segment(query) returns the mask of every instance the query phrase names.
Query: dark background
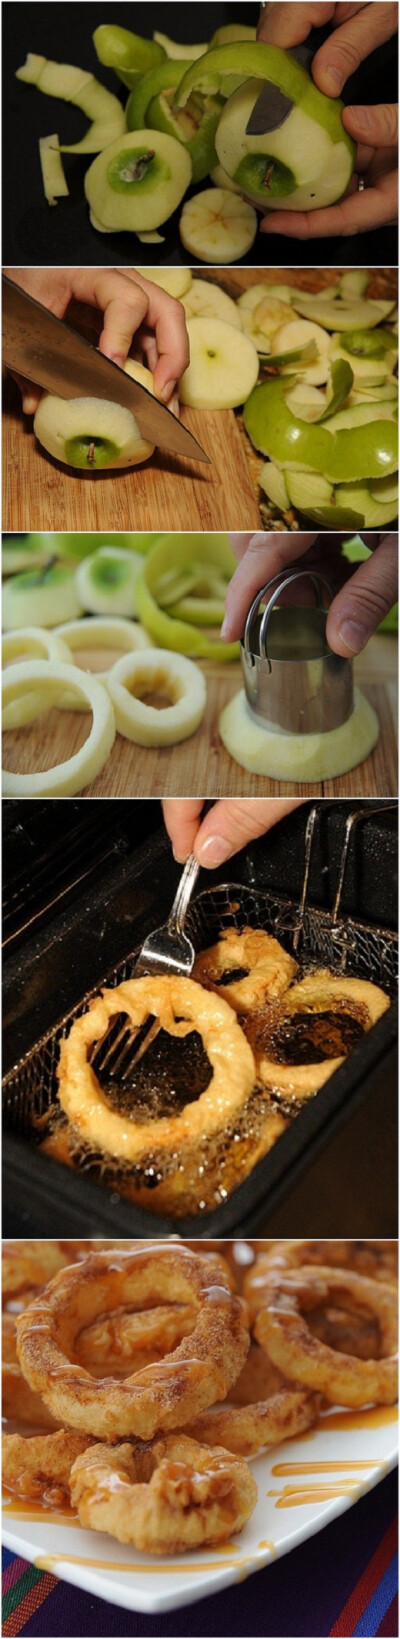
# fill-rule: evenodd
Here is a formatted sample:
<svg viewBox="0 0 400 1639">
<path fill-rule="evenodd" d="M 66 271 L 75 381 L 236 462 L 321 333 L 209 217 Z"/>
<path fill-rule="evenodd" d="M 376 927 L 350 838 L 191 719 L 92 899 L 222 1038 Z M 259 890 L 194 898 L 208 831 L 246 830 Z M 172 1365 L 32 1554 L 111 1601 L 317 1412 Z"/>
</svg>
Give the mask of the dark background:
<svg viewBox="0 0 400 1639">
<path fill-rule="evenodd" d="M 112 72 L 99 65 L 92 42 L 93 29 L 110 20 L 150 38 L 155 28 L 186 44 L 210 37 L 220 24 L 235 21 L 257 23 L 258 5 L 213 3 L 198 5 L 161 3 L 100 5 L 100 1 L 35 4 L 5 0 L 3 7 L 3 107 L 4 111 L 3 174 L 3 262 L 9 265 L 131 265 L 134 260 L 140 265 L 191 263 L 189 254 L 182 248 L 178 230 L 180 208 L 161 231 L 166 235 L 163 247 L 142 246 L 133 234 L 98 234 L 90 225 L 88 209 L 83 193 L 83 178 L 93 156 L 64 156 L 70 196 L 51 209 L 44 200 L 38 152 L 39 137 L 56 130 L 64 143 L 80 140 L 87 122 L 79 109 L 46 97 L 15 79 L 15 73 L 30 51 L 87 68 L 124 101 L 130 95 Z M 397 260 L 397 233 L 393 226 L 350 238 L 315 239 L 309 244 L 278 235 L 272 238 L 259 234 L 243 264 L 280 266 L 289 265 L 394 265 Z M 347 83 L 345 100 L 372 102 L 397 99 L 396 45 L 393 40 L 375 52 Z"/>
</svg>

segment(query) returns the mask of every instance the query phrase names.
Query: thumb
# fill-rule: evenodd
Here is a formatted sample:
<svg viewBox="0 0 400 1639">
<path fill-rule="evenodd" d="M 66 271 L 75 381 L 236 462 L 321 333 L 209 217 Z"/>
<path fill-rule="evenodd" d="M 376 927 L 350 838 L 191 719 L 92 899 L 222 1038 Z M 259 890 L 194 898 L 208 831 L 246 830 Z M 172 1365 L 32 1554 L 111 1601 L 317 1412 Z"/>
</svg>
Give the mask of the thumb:
<svg viewBox="0 0 400 1639">
<path fill-rule="evenodd" d="M 387 534 L 368 560 L 363 561 L 330 606 L 326 630 L 328 642 L 333 652 L 346 657 L 360 653 L 383 619 L 396 602 L 397 594 L 397 537 L 393 534 Z"/>
<path fill-rule="evenodd" d="M 398 125 L 398 109 L 396 104 L 384 104 L 373 106 L 347 106 L 342 112 L 342 123 L 349 134 L 357 141 L 378 148 L 387 146 L 391 147 L 397 145 Z"/>
</svg>

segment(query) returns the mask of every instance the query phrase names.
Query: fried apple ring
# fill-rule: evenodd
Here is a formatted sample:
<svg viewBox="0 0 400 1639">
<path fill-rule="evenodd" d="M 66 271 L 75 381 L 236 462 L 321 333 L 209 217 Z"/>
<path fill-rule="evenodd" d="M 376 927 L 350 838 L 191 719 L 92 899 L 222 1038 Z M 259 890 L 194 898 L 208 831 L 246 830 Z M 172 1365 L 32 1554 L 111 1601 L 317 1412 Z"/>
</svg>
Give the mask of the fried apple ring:
<svg viewBox="0 0 400 1639">
<path fill-rule="evenodd" d="M 257 1500 L 257 1485 L 246 1464 L 217 1448 L 213 1452 L 184 1435 L 171 1435 L 148 1446 L 121 1445 L 96 1445 L 77 1459 L 73 1466 L 71 1477 L 71 1499 L 78 1509 L 80 1523 L 86 1528 L 108 1532 L 123 1543 L 133 1543 L 138 1550 L 153 1553 L 174 1554 L 206 1545 L 213 1546 L 241 1530 L 253 1511 Z"/>
<path fill-rule="evenodd" d="M 252 1268 L 247 1271 L 244 1286 L 246 1301 L 253 1319 L 264 1304 L 265 1285 L 268 1281 L 270 1271 L 297 1268 L 305 1264 L 330 1266 L 342 1269 L 348 1268 L 377 1280 L 382 1280 L 389 1284 L 396 1281 L 397 1261 L 397 1243 L 371 1240 L 313 1240 L 280 1241 L 271 1246 L 265 1254 L 261 1254 Z"/>
<path fill-rule="evenodd" d="M 252 1040 L 258 1074 L 265 1085 L 279 1088 L 302 1100 L 313 1096 L 344 1061 L 347 1054 L 323 1058 L 321 1062 L 293 1063 L 287 1062 L 290 1045 L 287 1039 L 293 1021 L 300 1016 L 303 1023 L 305 1015 L 348 1014 L 366 1033 L 390 1005 L 390 999 L 381 989 L 368 981 L 335 976 L 325 969 L 315 969 L 286 993 L 280 1007 L 260 1029 L 256 1026 Z"/>
<path fill-rule="evenodd" d="M 25 1291 L 25 1289 L 37 1288 L 47 1283 L 49 1279 L 68 1263 L 68 1256 L 58 1241 L 27 1240 L 23 1242 L 17 1240 L 3 1242 L 2 1253 L 2 1285 L 3 1301 Z"/>
<path fill-rule="evenodd" d="M 83 1141 L 104 1153 L 131 1163 L 139 1163 L 154 1149 L 170 1151 L 196 1139 L 205 1132 L 213 1133 L 223 1128 L 230 1115 L 244 1104 L 255 1080 L 253 1055 L 232 1010 L 224 1000 L 211 996 L 191 979 L 164 976 L 132 979 L 114 989 L 106 990 L 92 1002 L 87 1013 L 75 1021 L 67 1039 L 62 1043 L 59 1070 L 59 1098 L 64 1111 Z M 105 1035 L 110 1020 L 123 1010 L 136 1031 L 151 1015 L 157 1017 L 163 1030 L 182 1041 L 194 1029 L 200 1032 L 213 1072 L 209 1085 L 197 1100 L 186 1105 L 179 1114 L 145 1122 L 121 1115 L 111 1108 L 88 1061 L 88 1049 Z"/>
<path fill-rule="evenodd" d="M 148 1441 L 157 1433 L 177 1428 L 226 1395 L 245 1359 L 249 1342 L 239 1299 L 232 1294 L 219 1258 L 199 1258 L 184 1247 L 155 1244 L 128 1252 L 105 1252 L 90 1255 L 83 1265 L 75 1265 L 60 1273 L 17 1323 L 17 1350 L 22 1370 L 30 1386 L 41 1393 L 46 1404 L 63 1423 L 98 1436 L 136 1435 Z M 167 1300 L 194 1304 L 199 1312 L 189 1342 L 186 1338 L 159 1364 L 151 1365 L 121 1381 L 111 1378 L 97 1379 L 81 1366 L 72 1363 L 77 1335 L 109 1309 L 142 1307 L 149 1299 L 156 1304 Z"/>
<path fill-rule="evenodd" d="M 76 1434 L 69 1430 L 60 1429 L 55 1434 L 26 1437 L 15 1434 L 2 1436 L 2 1474 L 5 1487 L 27 1501 L 36 1502 L 55 1508 L 65 1505 L 70 1499 L 69 1483 L 72 1465 L 91 1443 L 90 1436 Z"/>
<path fill-rule="evenodd" d="M 396 1296 L 394 1287 L 373 1281 L 354 1271 L 306 1265 L 297 1270 L 271 1270 L 265 1282 L 264 1301 L 255 1321 L 255 1335 L 274 1363 L 291 1380 L 323 1393 L 329 1402 L 358 1407 L 370 1402 L 393 1404 L 397 1397 L 397 1335 Z M 381 1359 L 364 1360 L 333 1350 L 312 1334 L 304 1313 L 331 1302 L 360 1313 L 372 1315 L 379 1323 Z"/>
<path fill-rule="evenodd" d="M 280 996 L 287 988 L 297 969 L 297 962 L 269 933 L 249 927 L 240 932 L 231 927 L 222 932 L 217 943 L 201 953 L 196 959 L 194 970 L 194 978 L 205 987 L 221 996 L 240 1014 L 260 1007 L 270 997 Z"/>
<path fill-rule="evenodd" d="M 261 1401 L 242 1406 L 224 1407 L 205 1413 L 191 1425 L 188 1431 L 193 1437 L 212 1446 L 223 1444 L 226 1449 L 243 1458 L 254 1458 L 263 1448 L 297 1436 L 306 1431 L 316 1422 L 320 1405 L 320 1395 L 311 1393 L 306 1387 L 287 1382 L 275 1393 Z"/>
<path fill-rule="evenodd" d="M 122 1310 L 101 1317 L 89 1327 L 85 1327 L 77 1339 L 76 1358 L 79 1363 L 91 1370 L 102 1368 L 108 1371 L 121 1371 L 124 1366 L 127 1370 L 131 1361 L 137 1362 L 138 1355 L 143 1353 L 152 1357 L 152 1362 L 163 1357 L 168 1350 L 172 1349 L 194 1330 L 198 1309 L 192 1304 L 164 1304 L 138 1313 L 128 1313 Z"/>
</svg>

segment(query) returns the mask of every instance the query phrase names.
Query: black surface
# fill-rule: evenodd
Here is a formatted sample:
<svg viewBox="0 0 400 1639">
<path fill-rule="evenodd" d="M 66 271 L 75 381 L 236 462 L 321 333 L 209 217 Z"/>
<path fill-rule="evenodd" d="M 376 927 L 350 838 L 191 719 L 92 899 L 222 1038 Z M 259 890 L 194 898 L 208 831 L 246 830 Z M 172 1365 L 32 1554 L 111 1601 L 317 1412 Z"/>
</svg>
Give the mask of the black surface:
<svg viewBox="0 0 400 1639">
<path fill-rule="evenodd" d="M 32 856 L 37 860 L 48 816 L 48 839 L 54 853 L 73 824 L 76 809 L 90 831 L 90 810 L 104 817 L 104 869 L 94 880 L 74 889 L 67 904 L 52 905 L 43 926 L 25 935 L 6 957 L 4 968 L 4 1070 L 21 1056 L 120 961 L 169 910 L 180 867 L 173 865 L 165 833 L 157 828 L 160 814 L 158 803 L 13 804 L 5 804 L 5 888 L 9 886 L 12 859 L 20 879 Z M 209 1236 L 258 1233 L 357 1235 L 397 1234 L 397 1133 L 396 1010 L 393 1006 L 361 1044 L 228 1201 L 213 1213 L 180 1225 L 182 1233 Z M 38 1153 L 24 1140 L 5 1135 L 3 1153 L 3 1232 L 7 1234 L 91 1233 L 165 1234 L 177 1228 L 173 1220 L 152 1216 Z M 393 926 L 396 902 L 396 812 L 391 806 L 383 816 L 377 803 L 372 821 L 358 827 L 352 842 L 343 905 L 372 922 Z M 312 804 L 306 804 L 212 876 L 215 883 L 228 879 L 297 895 L 301 885 L 305 823 Z M 345 816 L 358 804 L 326 802 L 321 808 L 310 876 L 310 902 L 331 906 L 336 883 Z M 200 876 L 198 892 L 210 885 L 209 875 Z"/>
<path fill-rule="evenodd" d="M 186 44 L 210 36 L 220 24 L 235 21 L 257 22 L 259 6 L 215 3 L 201 5 L 150 3 L 146 6 L 111 3 L 104 8 L 94 0 L 89 3 L 39 4 L 5 0 L 3 7 L 3 108 L 4 112 L 3 181 L 3 263 L 7 265 L 132 265 L 154 265 L 156 256 L 164 266 L 192 261 L 181 245 L 178 229 L 179 210 L 165 227 L 165 244 L 159 247 L 140 245 L 135 235 L 97 233 L 91 227 L 83 190 L 84 175 L 91 157 L 65 155 L 65 167 L 71 196 L 50 209 L 44 200 L 38 153 L 39 137 L 57 130 L 61 141 L 72 142 L 79 140 L 85 128 L 85 117 L 73 106 L 42 96 L 36 89 L 17 82 L 14 75 L 29 51 L 87 68 L 124 101 L 127 94 L 112 71 L 99 66 L 92 42 L 92 33 L 100 23 L 113 21 L 149 38 L 155 28 Z M 260 235 L 242 265 L 394 265 L 397 260 L 397 237 L 395 228 L 388 228 L 352 237 L 313 240 L 309 244 L 276 234 L 272 237 Z M 379 101 L 397 99 L 396 49 L 393 40 L 375 52 L 346 84 L 344 100 L 376 103 L 379 85 Z"/>
</svg>

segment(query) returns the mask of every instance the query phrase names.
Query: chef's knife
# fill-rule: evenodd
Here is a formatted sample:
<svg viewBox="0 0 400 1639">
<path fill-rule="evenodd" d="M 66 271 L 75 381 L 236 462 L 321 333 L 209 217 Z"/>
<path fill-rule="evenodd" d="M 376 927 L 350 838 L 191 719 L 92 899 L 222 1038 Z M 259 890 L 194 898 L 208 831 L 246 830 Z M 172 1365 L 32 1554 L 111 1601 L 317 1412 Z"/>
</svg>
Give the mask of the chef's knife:
<svg viewBox="0 0 400 1639">
<path fill-rule="evenodd" d="M 262 135 L 279 128 L 283 125 L 294 107 L 293 101 L 276 86 L 268 81 L 265 81 L 251 114 L 246 129 L 246 135 Z M 315 52 L 322 46 L 331 31 L 325 24 L 322 28 L 311 29 L 306 42 L 291 48 L 288 54 L 309 71 Z"/>
<path fill-rule="evenodd" d="M 137 420 L 143 438 L 177 455 L 209 463 L 210 458 L 192 435 L 165 406 L 121 368 L 103 356 L 98 350 L 10 279 L 3 274 L 3 361 L 7 367 L 50 392 L 66 399 L 77 397 L 95 397 L 114 402 L 130 410 Z"/>
</svg>

